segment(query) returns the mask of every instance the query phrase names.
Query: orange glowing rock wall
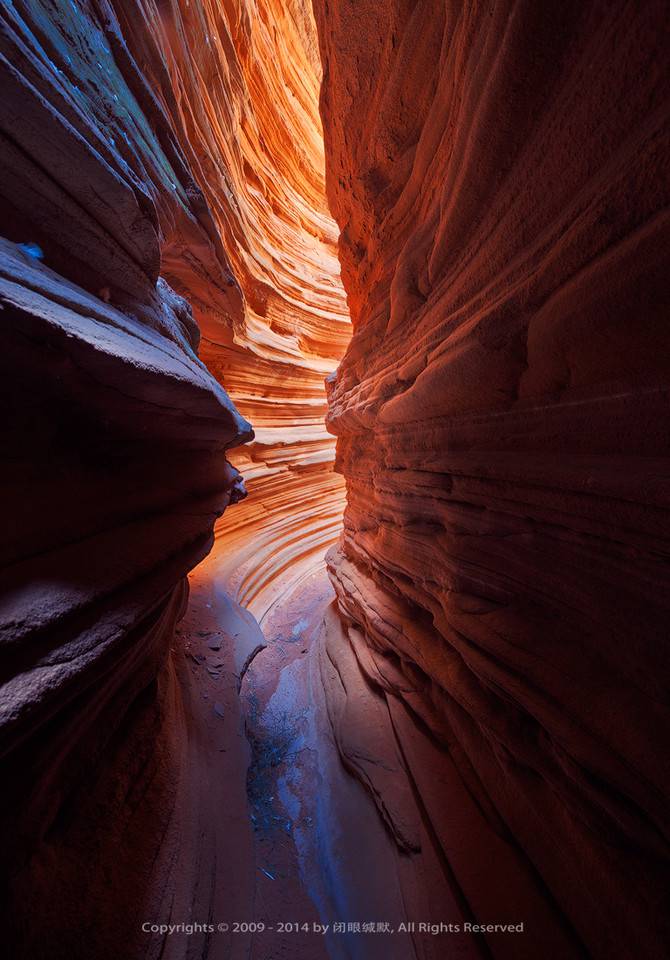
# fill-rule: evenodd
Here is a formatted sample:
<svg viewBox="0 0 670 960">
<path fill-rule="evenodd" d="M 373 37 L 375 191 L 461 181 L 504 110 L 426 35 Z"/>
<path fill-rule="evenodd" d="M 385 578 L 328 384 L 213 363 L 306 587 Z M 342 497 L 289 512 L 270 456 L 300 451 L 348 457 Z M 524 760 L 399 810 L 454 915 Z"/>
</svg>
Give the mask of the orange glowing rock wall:
<svg viewBox="0 0 670 960">
<path fill-rule="evenodd" d="M 315 29 L 310 10 L 301 2 L 262 2 L 141 5 L 142 17 L 127 15 L 124 28 L 146 52 L 144 71 L 171 116 L 181 144 L 212 214 L 240 296 L 238 303 L 218 303 L 207 277 L 201 283 L 189 268 L 189 253 L 175 244 L 163 256 L 163 271 L 175 288 L 189 298 L 202 331 L 201 356 L 254 427 L 256 441 L 234 456 L 252 495 L 218 528 L 218 553 L 230 556 L 229 567 L 221 566 L 229 589 L 260 618 L 276 596 L 320 562 L 326 549 L 339 535 L 345 485 L 333 470 L 334 444 L 324 425 L 326 402 L 323 379 L 336 367 L 350 336 L 349 316 L 340 279 L 336 247 L 337 230 L 326 205 L 322 132 L 318 106 L 321 72 Z M 158 62 L 147 47 L 148 37 L 161 48 Z"/>
<path fill-rule="evenodd" d="M 658 893 L 667 886 L 669 770 L 660 742 L 667 733 L 668 513 L 668 204 L 668 59 L 662 41 L 668 9 L 661 3 L 487 3 L 314 0 L 325 74 L 322 101 L 330 204 L 341 229 L 340 254 L 355 334 L 330 389 L 329 425 L 338 438 L 337 466 L 348 482 L 344 535 L 328 560 L 351 650 L 389 712 L 424 819 L 431 823 L 454 889 L 481 920 L 525 918 L 527 936 L 493 944 L 495 956 L 554 956 L 661 957 L 667 953 Z M 340 743 L 351 767 L 356 768 L 356 729 L 348 728 Z"/>
</svg>

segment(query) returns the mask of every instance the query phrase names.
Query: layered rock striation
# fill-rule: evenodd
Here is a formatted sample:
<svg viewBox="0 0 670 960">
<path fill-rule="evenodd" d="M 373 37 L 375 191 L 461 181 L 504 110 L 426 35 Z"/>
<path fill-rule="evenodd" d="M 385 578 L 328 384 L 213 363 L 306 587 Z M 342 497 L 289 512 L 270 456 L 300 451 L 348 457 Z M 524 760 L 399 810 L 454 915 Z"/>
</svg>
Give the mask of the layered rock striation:
<svg viewBox="0 0 670 960">
<path fill-rule="evenodd" d="M 386 722 L 398 738 L 406 775 L 463 915 L 485 921 L 526 920 L 525 938 L 488 940 L 495 956 L 662 957 L 668 944 L 659 898 L 668 878 L 668 764 L 661 743 L 667 730 L 668 514 L 668 334 L 663 312 L 667 297 L 669 84 L 663 43 L 664 4 L 460 4 L 315 0 L 324 72 L 322 100 L 329 200 L 341 230 L 340 257 L 355 333 L 329 391 L 329 427 L 337 437 L 337 467 L 347 479 L 344 535 L 328 561 L 345 635 L 328 622 L 327 678 L 344 762 L 371 788 L 400 845 L 413 846 L 407 800 L 381 780 L 373 759 L 375 731 L 360 732 L 350 658 L 385 706 Z"/>
<path fill-rule="evenodd" d="M 205 815 L 214 802 L 204 791 L 203 746 L 180 663 L 169 654 L 188 596 L 185 575 L 213 548 L 215 521 L 246 494 L 236 464 L 249 476 L 252 496 L 230 529 L 216 526 L 217 575 L 261 614 L 283 590 L 272 579 L 290 567 L 289 585 L 310 571 L 339 533 L 344 483 L 333 471 L 334 441 L 325 429 L 325 375 L 335 367 L 348 339 L 348 314 L 339 277 L 335 225 L 326 208 L 319 102 L 320 66 L 312 15 L 301 3 L 155 3 L 148 0 L 34 0 L 5 4 L 0 12 L 0 282 L 6 462 L 1 485 L 8 519 L 2 537 L 2 674 L 3 840 L 12 887 L 4 902 L 15 918 L 8 938 L 19 955 L 56 955 L 47 945 L 56 938 L 64 955 L 80 955 L 83 930 L 95 928 L 98 956 L 134 955 L 150 948 L 137 940 L 141 919 L 210 913 L 215 889 L 199 883 L 199 871 L 211 869 L 206 837 L 221 851 Z M 39 899 L 44 906 L 35 919 L 25 905 Z"/>
<path fill-rule="evenodd" d="M 228 955 L 229 941 L 142 939 L 141 922 L 211 918 L 255 895 L 234 682 L 216 710 L 195 678 L 224 613 L 231 637 L 219 664 L 238 679 L 262 642 L 258 626 L 222 592 L 221 585 L 292 642 L 302 584 L 319 611 L 329 601 L 314 571 L 339 533 L 346 480 L 345 531 L 327 561 L 338 604 L 325 615 L 308 676 L 318 662 L 329 723 L 346 769 L 368 788 L 386 828 L 368 848 L 384 848 L 395 900 L 412 920 L 524 924 L 524 935 L 494 934 L 451 941 L 468 958 L 667 956 L 661 897 L 668 880 L 668 764 L 658 745 L 667 725 L 667 474 L 668 339 L 660 309 L 668 294 L 668 86 L 662 3 L 439 3 L 434 0 L 313 0 L 319 37 L 304 2 L 270 0 L 13 0 L 0 8 L 0 357 L 5 418 L 0 612 L 2 840 L 10 882 L 8 943 L 16 957 L 139 956 Z M 174 630 L 188 599 L 186 575 L 214 547 L 188 627 L 197 647 L 182 649 Z M 338 867 L 359 854 L 349 822 L 322 871 L 338 887 Z M 403 937 L 402 946 L 425 958 L 441 955 L 442 942 Z M 339 445 L 325 432 L 323 382 L 347 349 L 329 385 L 329 426 Z M 240 468 L 253 494 L 218 522 L 225 508 L 244 497 Z M 244 861 L 239 892 L 229 866 Z"/>
<path fill-rule="evenodd" d="M 14 921 L 6 936 L 15 955 L 48 955 L 50 937 L 62 938 L 62 951 L 78 949 L 77 914 L 82 925 L 114 915 L 99 943 L 100 956 L 124 947 L 124 925 L 137 919 L 120 905 L 124 897 L 137 910 L 170 815 L 177 753 L 161 733 L 177 708 L 178 691 L 165 665 L 176 622 L 188 598 L 185 574 L 212 549 L 214 520 L 245 492 L 238 472 L 226 458 L 227 450 L 253 437 L 251 428 L 197 355 L 199 333 L 189 305 L 160 274 L 162 253 L 183 246 L 191 251 L 190 266 L 231 310 L 242 302 L 211 215 L 189 169 L 168 115 L 154 96 L 109 4 L 52 3 L 5 4 L 0 13 L 0 216 L 0 302 L 2 319 L 3 497 L 1 636 L 2 846 L 12 890 L 2 898 Z M 139 861 L 130 867 L 118 849 L 126 830 L 133 838 Z M 136 821 L 137 796 L 154 797 Z M 97 896 L 92 892 L 101 874 L 111 884 Z M 123 881 L 109 881 L 121 864 L 129 868 Z M 44 907 L 33 917 L 36 900 Z"/>
<path fill-rule="evenodd" d="M 189 268 L 189 250 L 172 244 L 162 266 L 173 287 L 189 298 L 202 332 L 201 356 L 212 373 L 223 383 L 241 412 L 254 424 L 255 440 L 232 458 L 245 475 L 252 497 L 217 527 L 217 553 L 231 559 L 219 568 L 231 592 L 259 618 L 287 590 L 321 563 L 325 550 L 339 535 L 344 499 L 343 480 L 333 472 L 334 444 L 325 427 L 326 398 L 323 381 L 339 361 L 350 336 L 349 316 L 340 279 L 336 247 L 337 231 L 326 204 L 322 129 L 318 106 L 321 70 L 314 23 L 309 7 L 301 2 L 208 3 L 190 5 L 140 3 L 141 16 L 127 12 L 123 26 L 141 52 L 142 67 L 168 114 L 207 202 L 242 299 L 241 304 L 215 302 L 208 279 L 198 282 Z"/>
</svg>

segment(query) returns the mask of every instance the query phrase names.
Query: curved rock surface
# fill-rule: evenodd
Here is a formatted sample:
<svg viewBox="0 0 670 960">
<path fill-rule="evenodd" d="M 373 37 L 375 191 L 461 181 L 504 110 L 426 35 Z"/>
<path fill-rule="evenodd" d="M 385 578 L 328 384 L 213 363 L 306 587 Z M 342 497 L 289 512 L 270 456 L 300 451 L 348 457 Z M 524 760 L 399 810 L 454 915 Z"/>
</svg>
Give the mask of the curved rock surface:
<svg viewBox="0 0 670 960">
<path fill-rule="evenodd" d="M 80 924 L 106 927 L 96 946 L 100 956 L 124 954 L 126 924 L 133 925 L 146 888 L 146 867 L 160 851 L 182 758 L 174 727 L 179 694 L 166 663 L 175 626 L 187 603 L 186 573 L 211 550 L 214 522 L 229 504 L 245 496 L 239 473 L 226 458 L 227 450 L 253 437 L 252 429 L 196 354 L 199 334 L 189 305 L 160 274 L 162 254 L 182 245 L 190 250 L 193 276 L 206 279 L 222 308 L 242 309 L 239 288 L 226 284 L 231 272 L 211 215 L 187 165 L 167 113 L 154 96 L 109 4 L 73 3 L 4 4 L 0 13 L 0 216 L 0 303 L 2 315 L 3 496 L 1 638 L 2 847 L 12 892 L 2 900 L 12 919 L 6 938 L 14 955 L 49 956 L 76 954 L 82 943 Z M 118 853 L 124 835 L 133 840 Z M 148 802 L 136 817 L 141 796 Z"/>
<path fill-rule="evenodd" d="M 337 466 L 348 482 L 344 534 L 328 562 L 349 644 L 330 642 L 338 657 L 353 656 L 384 704 L 453 888 L 480 921 L 525 919 L 528 936 L 513 943 L 494 936 L 489 945 L 496 956 L 663 957 L 668 934 L 659 898 L 668 881 L 668 766 L 660 731 L 667 733 L 668 511 L 668 331 L 664 317 L 668 294 L 668 78 L 663 3 L 468 3 L 315 1 L 324 69 L 322 100 L 330 205 L 341 228 L 340 253 L 355 334 L 330 388 L 329 427 L 338 437 Z M 368 739 L 357 743 L 358 714 L 338 705 L 339 738 L 345 760 L 370 754 Z M 372 783 L 384 806 L 384 783 Z"/>
<path fill-rule="evenodd" d="M 242 306 L 213 303 L 209 278 L 200 283 L 188 267 L 190 250 L 171 246 L 162 268 L 174 287 L 189 298 L 202 331 L 201 355 L 211 372 L 223 383 L 241 412 L 254 424 L 255 442 L 232 457 L 248 482 L 251 498 L 217 528 L 217 553 L 230 557 L 229 566 L 218 567 L 232 593 L 260 619 L 277 599 L 321 563 L 326 549 L 340 533 L 345 487 L 333 470 L 334 444 L 324 425 L 326 402 L 323 380 L 336 366 L 350 337 L 349 315 L 340 279 L 336 247 L 337 229 L 326 205 L 322 130 L 318 107 L 321 71 L 314 24 L 309 7 L 297 0 L 280 4 L 265 0 L 249 0 L 228 5 L 215 3 L 160 7 L 146 1 L 126 16 L 127 31 L 143 51 L 144 70 L 179 133 L 179 141 L 202 189 L 243 299 Z M 159 61 L 149 47 L 149 38 L 161 48 Z"/>
<path fill-rule="evenodd" d="M 296 905 L 327 922 L 392 904 L 394 918 L 454 923 L 459 933 L 322 940 L 331 956 L 551 958 L 666 957 L 663 893 L 668 883 L 668 763 L 658 746 L 667 730 L 668 336 L 661 306 L 668 295 L 668 83 L 662 3 L 396 0 L 313 0 L 319 36 L 304 0 L 10 0 L 0 7 L 0 391 L 5 412 L 0 612 L 2 842 L 9 879 L 5 941 L 17 958 L 265 958 L 266 942 L 253 937 L 147 936 L 140 924 L 258 916 L 254 898 L 267 895 L 272 917 Z M 280 893 L 247 809 L 246 764 L 251 760 L 251 805 L 281 827 L 275 851 L 290 880 Z M 271 643 L 247 675 L 248 744 L 237 692 L 263 640 L 255 614 Z M 524 935 L 466 933 L 465 923 L 524 923 Z M 324 550 L 340 536 L 346 482 L 345 531 L 327 560 L 337 607 L 320 571 Z M 211 551 L 196 573 L 187 617 L 187 573 Z M 291 951 L 289 935 L 269 946 Z M 307 939 L 295 956 L 315 956 Z"/>
<path fill-rule="evenodd" d="M 35 1 L 5 4 L 0 12 L 0 235 L 0 294 L 4 321 L 2 394 L 8 411 L 3 496 L 10 523 L 3 536 L 2 650 L 3 836 L 13 888 L 4 903 L 14 917 L 8 939 L 22 956 L 57 955 L 46 945 L 55 938 L 63 955 L 76 956 L 83 946 L 82 929 L 96 926 L 98 956 L 135 955 L 140 920 L 155 916 L 180 921 L 193 910 L 206 916 L 224 889 L 199 887 L 199 874 L 212 868 L 207 842 L 222 855 L 228 842 L 204 787 L 207 777 L 200 715 L 182 659 L 169 656 L 175 625 L 188 599 L 185 576 L 211 549 L 216 518 L 246 494 L 235 463 L 248 475 L 253 496 L 233 526 L 217 529 L 217 577 L 260 615 L 286 588 L 278 572 L 290 587 L 317 565 L 340 531 L 344 483 L 333 471 L 334 440 L 325 430 L 325 375 L 334 368 L 348 340 L 348 318 L 335 246 L 337 231 L 326 207 L 319 102 L 320 67 L 313 20 L 302 3 L 167 4 L 131 0 Z M 20 904 L 51 900 L 33 919 Z M 256 440 L 240 455 L 229 449 L 254 438 L 246 415 L 257 428 Z M 190 871 L 175 872 L 175 851 L 192 861 Z M 249 653 L 260 644 L 258 627 L 249 628 Z M 230 777 L 218 765 L 213 784 Z"/>
</svg>

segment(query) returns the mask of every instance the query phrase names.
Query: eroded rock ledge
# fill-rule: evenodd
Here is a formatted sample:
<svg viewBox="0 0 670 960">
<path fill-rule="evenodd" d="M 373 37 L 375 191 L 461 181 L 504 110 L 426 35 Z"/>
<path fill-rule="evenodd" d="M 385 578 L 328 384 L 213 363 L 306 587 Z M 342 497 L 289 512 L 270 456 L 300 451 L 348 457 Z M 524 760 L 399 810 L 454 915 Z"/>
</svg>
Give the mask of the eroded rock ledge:
<svg viewBox="0 0 670 960">
<path fill-rule="evenodd" d="M 337 466 L 348 482 L 344 535 L 328 561 L 348 642 L 328 625 L 330 665 L 345 658 L 332 685 L 342 753 L 364 781 L 371 776 L 369 729 L 359 743 L 360 715 L 340 702 L 351 656 L 384 705 L 452 890 L 481 920 L 526 918 L 528 937 L 490 942 L 496 956 L 662 957 L 667 943 L 659 892 L 667 886 L 669 770 L 662 742 L 667 733 L 668 511 L 668 333 L 664 315 L 668 292 L 668 84 L 663 3 L 459 4 L 315 0 L 324 71 L 322 99 L 330 205 L 341 228 L 340 257 L 354 325 L 354 337 L 329 391 L 329 427 L 338 437 Z M 372 789 L 401 844 L 411 844 L 407 810 L 373 773 Z"/>
</svg>

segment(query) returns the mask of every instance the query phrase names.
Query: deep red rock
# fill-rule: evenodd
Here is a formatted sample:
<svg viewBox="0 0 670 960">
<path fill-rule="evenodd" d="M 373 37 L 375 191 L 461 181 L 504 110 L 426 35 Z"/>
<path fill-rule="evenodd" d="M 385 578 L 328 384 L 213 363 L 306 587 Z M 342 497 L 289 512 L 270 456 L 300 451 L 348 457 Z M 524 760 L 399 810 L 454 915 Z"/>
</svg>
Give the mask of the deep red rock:
<svg viewBox="0 0 670 960">
<path fill-rule="evenodd" d="M 378 955 L 536 957 L 663 958 L 667 951 L 668 820 L 667 699 L 668 391 L 668 62 L 661 2 L 461 3 L 426 0 L 314 0 L 321 55 L 302 1 L 16 0 L 0 8 L 0 295 L 5 524 L 0 535 L 1 839 L 9 885 L 3 941 L 18 958 L 254 956 L 252 939 L 143 937 L 140 923 L 241 915 L 254 901 L 258 880 L 245 793 L 246 748 L 238 698 L 241 678 L 264 643 L 258 624 L 225 595 L 223 584 L 297 646 L 272 652 L 275 675 L 258 674 L 256 732 L 266 729 L 297 679 L 293 719 L 311 724 L 299 806 L 338 826 L 305 844 L 313 881 L 329 903 L 375 903 L 388 887 L 397 916 L 458 923 L 524 923 L 524 934 L 377 940 Z M 329 425 L 339 446 L 325 433 L 323 379 L 343 354 L 350 332 L 334 247 L 339 227 L 339 256 L 355 334 L 337 374 L 328 377 Z M 271 910 L 308 902 L 289 841 L 281 861 L 295 871 Z M 328 562 L 338 610 L 318 583 L 322 552 L 338 535 L 346 479 L 345 532 Z M 174 635 L 187 603 L 187 573 L 208 553 L 216 535 L 216 551 L 195 576 L 188 641 Z M 356 858 L 383 854 L 382 880 Z M 250 478 L 251 498 L 219 520 L 245 493 L 238 467 Z M 321 101 L 327 177 L 316 96 L 323 75 Z"/>
<path fill-rule="evenodd" d="M 665 956 L 667 929 L 659 898 L 668 878 L 667 658 L 668 441 L 668 262 L 668 76 L 662 3 L 477 4 L 315 1 L 324 70 L 322 101 L 330 204 L 342 231 L 339 251 L 355 332 L 329 391 L 329 427 L 338 436 L 337 465 L 347 480 L 346 529 L 328 562 L 341 613 L 361 670 L 387 700 L 412 780 L 457 885 L 482 921 L 491 920 L 496 900 L 480 901 L 470 875 L 473 863 L 487 862 L 492 891 L 516 886 L 526 871 L 554 917 L 535 930 L 535 956 L 578 956 L 581 943 L 591 957 Z M 448 819 L 456 788 L 483 828 L 458 827 Z M 519 892 L 518 914 L 532 929 L 537 913 L 528 893 Z M 441 787 L 427 773 L 439 764 L 438 744 L 451 771 Z M 572 930 L 572 945 L 557 946 L 557 927 Z M 492 859 L 496 834 L 508 852 Z M 352 751 L 352 728 L 341 742 L 345 756 Z"/>
</svg>

